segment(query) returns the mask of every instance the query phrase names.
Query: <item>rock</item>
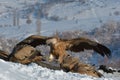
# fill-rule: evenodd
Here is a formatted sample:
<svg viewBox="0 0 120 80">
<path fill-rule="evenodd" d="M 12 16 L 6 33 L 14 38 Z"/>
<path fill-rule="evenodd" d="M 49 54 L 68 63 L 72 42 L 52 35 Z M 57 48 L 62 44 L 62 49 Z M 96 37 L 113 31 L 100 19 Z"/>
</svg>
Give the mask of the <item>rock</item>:
<svg viewBox="0 0 120 80">
<path fill-rule="evenodd" d="M 107 73 L 111 73 L 116 72 L 115 70 L 108 68 L 104 65 L 100 65 L 99 70 L 102 70 Z"/>
<path fill-rule="evenodd" d="M 120 73 L 120 70 L 117 71 Z"/>
</svg>

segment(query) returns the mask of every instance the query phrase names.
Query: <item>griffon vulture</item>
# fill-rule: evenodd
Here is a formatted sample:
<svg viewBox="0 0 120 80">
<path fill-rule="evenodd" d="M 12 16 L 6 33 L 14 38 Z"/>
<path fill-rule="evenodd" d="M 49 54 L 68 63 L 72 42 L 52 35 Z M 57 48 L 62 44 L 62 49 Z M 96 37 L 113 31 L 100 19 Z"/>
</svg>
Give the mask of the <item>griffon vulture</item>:
<svg viewBox="0 0 120 80">
<path fill-rule="evenodd" d="M 32 35 L 34 36 L 31 36 L 25 39 L 17 44 L 16 45 L 13 49 L 12 53 L 10 54 L 8 58 L 9 60 L 9 61 L 22 63 L 23 64 L 28 64 L 35 61 L 40 60 L 38 61 L 43 60 L 42 55 L 40 52 L 35 49 L 36 46 L 42 44 L 46 44 L 46 41 L 44 40 L 47 40 L 47 37 L 39 36 Z"/>
<path fill-rule="evenodd" d="M 81 74 L 85 74 L 96 77 L 101 77 L 102 75 L 102 74 L 96 71 L 94 67 L 84 63 L 80 62 L 79 59 L 76 58 L 71 56 L 65 52 L 67 51 L 65 50 L 68 50 L 76 52 L 84 51 L 84 49 L 92 49 L 100 54 L 100 55 L 109 57 L 111 56 L 111 52 L 108 48 L 101 44 L 94 41 L 88 40 L 90 39 L 83 38 L 79 38 L 68 40 L 56 38 L 51 38 L 47 40 L 46 43 L 50 46 L 51 50 L 50 52 L 49 61 L 53 61 L 54 58 L 58 59 L 58 61 L 60 64 L 60 66 L 63 70 L 69 72 L 67 71 L 76 72 Z"/>
<path fill-rule="evenodd" d="M 17 44 L 14 48 L 12 52 L 13 53 L 15 53 L 15 51 L 20 49 L 22 46 L 29 45 L 33 47 L 35 47 L 39 45 L 44 45 L 49 44 L 47 45 L 52 45 L 51 47 L 51 51 L 53 51 L 57 49 L 57 52 L 60 48 L 61 50 L 59 51 L 64 50 L 62 51 L 69 50 L 74 52 L 78 52 L 86 50 L 85 49 L 89 50 L 93 50 L 96 51 L 96 52 L 104 57 L 106 55 L 108 57 L 112 56 L 111 55 L 111 51 L 105 46 L 97 42 L 93 41 L 89 39 L 83 38 L 77 38 L 69 40 L 65 39 L 61 39 L 54 37 L 48 37 L 35 35 L 31 35 L 33 36 L 30 36 Z"/>
<path fill-rule="evenodd" d="M 16 45 L 12 52 L 12 55 L 11 53 L 10 58 L 16 54 L 16 51 L 20 50 L 22 48 L 27 45 L 34 47 L 38 46 L 39 45 L 49 45 L 50 47 L 50 52 L 49 61 L 51 61 L 55 58 L 58 59 L 59 64 L 60 62 L 61 68 L 62 68 L 67 70 L 68 68 L 68 71 L 77 72 L 85 74 L 85 73 L 89 75 L 100 77 L 100 74 L 95 70 L 93 70 L 95 69 L 90 67 L 93 67 L 86 64 L 80 62 L 73 57 L 69 55 L 66 52 L 66 50 L 71 50 L 69 51 L 77 52 L 84 51 L 85 49 L 89 50 L 93 50 L 95 51 L 104 57 L 106 55 L 108 57 L 112 56 L 111 55 L 111 51 L 105 46 L 97 42 L 93 41 L 89 39 L 83 38 L 77 38 L 69 40 L 65 39 L 61 39 L 54 37 L 49 37 L 41 36 L 33 35 L 25 39 Z M 73 62 L 69 64 L 71 65 L 68 65 L 70 61 L 71 62 Z M 67 69 L 65 67 L 67 63 Z M 77 64 L 77 70 L 75 67 Z M 73 65 L 72 67 L 70 66 Z M 70 56 L 70 58 L 68 57 Z M 74 61 L 71 61 L 72 60 Z M 88 72 L 89 71 L 91 72 Z"/>
<path fill-rule="evenodd" d="M 89 39 L 83 38 L 78 38 L 69 40 L 65 39 L 53 38 L 51 38 L 47 40 L 46 43 L 51 46 L 51 52 L 50 53 L 54 55 L 50 55 L 50 58 L 57 57 L 57 59 L 59 55 L 58 54 L 58 53 L 62 55 L 67 52 L 64 50 L 69 50 L 74 52 L 78 52 L 83 51 L 86 49 L 88 50 L 92 50 L 96 51 L 96 52 L 104 57 L 106 55 L 108 57 L 112 56 L 111 55 L 111 51 L 105 46 L 97 42 L 93 41 Z"/>
</svg>

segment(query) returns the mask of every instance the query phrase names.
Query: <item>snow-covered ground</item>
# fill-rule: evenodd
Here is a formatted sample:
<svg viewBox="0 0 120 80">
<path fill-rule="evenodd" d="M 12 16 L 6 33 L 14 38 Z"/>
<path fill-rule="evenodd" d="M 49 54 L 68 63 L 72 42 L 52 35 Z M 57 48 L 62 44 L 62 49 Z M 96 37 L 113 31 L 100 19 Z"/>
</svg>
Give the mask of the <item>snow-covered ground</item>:
<svg viewBox="0 0 120 80">
<path fill-rule="evenodd" d="M 16 63 L 6 62 L 2 60 L 0 60 L 0 80 L 119 80 L 120 78 L 120 73 L 108 74 L 104 73 L 105 79 L 104 77 L 100 78 L 97 78 L 85 75 L 81 75 L 76 73 L 70 73 L 72 72 L 66 73 L 61 70 L 61 71 L 56 70 L 52 70 L 45 68 L 42 67 L 37 65 L 37 64 L 32 63 L 32 64 L 25 66 L 27 65 L 24 65 Z"/>
<path fill-rule="evenodd" d="M 89 31 L 97 27 L 99 27 L 104 23 L 108 21 L 120 21 L 120 0 L 88 0 L 88 2 L 84 4 L 78 3 L 80 2 L 61 3 L 54 4 L 47 9 L 45 13 L 47 14 L 46 16 L 41 18 L 41 34 L 47 36 L 45 35 L 49 36 L 56 32 L 57 31 L 61 32 L 66 31 L 78 30 Z M 100 78 L 94 78 L 86 75 L 82 75 L 75 73 L 66 73 L 62 71 L 54 70 L 47 69 L 37 65 L 37 64 L 24 65 L 16 63 L 8 62 L 6 62 L 2 60 L 0 60 L 0 80 L 120 80 L 120 73 L 108 74 L 104 73 L 104 76 L 106 77 Z M 47 2 L 47 0 L 0 0 L 0 36 L 3 36 L 7 38 L 16 38 L 21 40 L 26 37 L 32 34 L 36 34 L 36 29 L 37 31 L 36 24 L 36 20 L 34 12 L 32 13 L 30 13 L 32 22 L 31 24 L 27 24 L 25 18 L 20 17 L 19 24 L 19 26 L 13 26 L 13 12 L 15 9 L 19 12 L 20 11 L 25 10 L 26 6 L 28 9 L 28 5 L 35 5 L 37 1 L 38 1 L 43 4 Z"/>
</svg>

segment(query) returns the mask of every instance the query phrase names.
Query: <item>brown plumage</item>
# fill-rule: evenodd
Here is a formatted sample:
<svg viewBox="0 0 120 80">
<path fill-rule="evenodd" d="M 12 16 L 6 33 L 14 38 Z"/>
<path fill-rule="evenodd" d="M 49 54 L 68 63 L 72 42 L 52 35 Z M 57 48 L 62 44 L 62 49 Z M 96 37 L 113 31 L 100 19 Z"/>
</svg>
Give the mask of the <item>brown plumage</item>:
<svg viewBox="0 0 120 80">
<path fill-rule="evenodd" d="M 54 51 L 51 53 L 55 52 L 56 55 L 57 52 L 61 52 L 62 50 L 62 54 L 66 53 L 65 50 L 69 50 L 74 52 L 78 52 L 83 51 L 86 49 L 87 50 L 92 50 L 96 51 L 96 52 L 104 57 L 106 55 L 108 57 L 112 56 L 111 55 L 111 51 L 105 46 L 97 42 L 84 38 L 78 38 L 69 40 L 54 38 L 49 39 L 47 41 L 47 45 L 48 43 L 51 47 L 51 51 Z"/>
<path fill-rule="evenodd" d="M 34 47 L 27 45 L 23 47 L 14 53 L 14 55 L 12 55 L 9 59 L 9 61 L 16 62 L 24 64 L 28 64 L 32 62 L 38 61 L 42 61 L 43 59 L 41 53 L 34 48 Z"/>
<path fill-rule="evenodd" d="M 109 49 L 103 45 L 98 43 L 94 41 L 88 40 L 90 39 L 80 38 L 68 40 L 64 40 L 56 38 L 50 38 L 52 39 L 48 39 L 46 42 L 50 47 L 51 49 L 50 54 L 49 61 L 51 61 L 55 58 L 58 59 L 58 63 L 59 62 L 62 69 L 65 70 L 73 72 L 77 72 L 77 73 L 90 75 L 96 77 L 100 77 L 103 75 L 101 74 L 95 70 L 92 66 L 79 62 L 79 60 L 71 56 L 68 56 L 67 52 L 66 54 L 66 50 L 68 50 L 76 52 L 84 51 L 84 49 L 92 49 L 97 52 L 103 56 L 107 55 L 105 56 L 110 57 L 111 55 L 111 53 Z"/>
<path fill-rule="evenodd" d="M 86 50 L 84 49 L 89 50 L 94 50 L 95 51 L 104 57 L 106 55 L 108 57 L 112 56 L 111 55 L 111 51 L 105 46 L 97 42 L 93 41 L 89 39 L 83 38 L 75 38 L 77 39 L 65 40 L 65 43 L 68 43 L 68 45 L 66 49 L 71 50 L 69 51 L 78 52 Z M 63 39 L 62 41 L 64 41 Z"/>
<path fill-rule="evenodd" d="M 63 57 L 63 60 L 60 65 L 63 70 L 67 72 L 71 71 L 72 72 L 76 73 L 85 74 L 96 77 L 102 77 L 103 75 L 101 73 L 97 72 L 93 66 L 80 62 L 78 58 L 73 57 L 69 55 L 67 55 Z"/>
<path fill-rule="evenodd" d="M 9 53 L 2 50 L 0 50 L 0 59 L 2 59 L 6 61 L 8 61 L 8 57 Z"/>
<path fill-rule="evenodd" d="M 14 56 L 17 52 L 26 46 L 30 46 L 34 48 L 39 45 L 45 45 L 46 43 L 46 41 L 48 37 L 42 36 L 32 35 L 28 37 L 17 44 L 16 45 L 13 49 L 10 55 L 9 54 L 9 59 Z"/>
<path fill-rule="evenodd" d="M 27 38 L 23 40 L 17 44 L 16 45 L 13 49 L 12 53 L 10 54 L 8 58 L 9 60 L 9 61 L 22 63 L 23 64 L 28 64 L 32 62 L 34 62 L 38 60 L 39 61 L 43 60 L 42 57 L 41 53 L 35 49 L 35 47 L 41 44 L 44 44 L 45 46 L 46 42 L 46 41 L 48 37 L 33 35 L 31 36 L 30 36 Z"/>
<path fill-rule="evenodd" d="M 28 37 L 17 44 L 18 46 L 21 45 L 30 45 L 34 47 L 35 47 L 39 45 L 45 45 L 46 44 L 46 40 L 50 38 L 48 37 L 35 35 L 32 35 Z"/>
<path fill-rule="evenodd" d="M 86 74 L 97 77 L 100 77 L 100 75 L 93 67 L 86 64 L 80 62 L 73 57 L 67 58 L 69 57 L 65 57 L 69 55 L 68 54 L 67 55 L 66 50 L 71 50 L 69 51 L 78 52 L 86 50 L 84 49 L 93 50 L 99 53 L 100 55 L 110 57 L 111 55 L 111 53 L 109 49 L 105 46 L 101 44 L 91 40 L 84 38 L 78 38 L 69 40 L 65 39 L 61 39 L 54 37 L 49 37 L 41 36 L 33 35 L 25 39 L 16 45 L 13 50 L 11 55 L 8 57 L 11 58 L 20 50 L 25 46 L 28 46 L 35 47 L 39 45 L 46 45 L 46 44 L 50 46 L 50 52 L 49 61 L 51 61 L 55 58 L 59 60 L 58 61 L 60 64 L 62 69 L 66 69 L 67 70 L 65 66 L 67 63 L 67 67 L 69 71 L 73 72 L 77 72 L 82 74 Z M 69 62 L 73 62 L 71 63 L 69 65 Z M 77 66 L 77 68 L 74 67 Z"/>
<path fill-rule="evenodd" d="M 83 38 L 77 38 L 69 40 L 65 39 L 61 39 L 54 37 L 48 37 L 35 35 L 31 35 L 33 36 L 30 36 L 17 44 L 14 48 L 12 52 L 13 53 L 17 50 L 18 50 L 25 45 L 29 45 L 33 47 L 35 47 L 39 45 L 53 44 L 56 45 L 56 44 L 62 47 L 64 47 L 63 51 L 64 50 L 69 50 L 74 52 L 78 52 L 83 51 L 86 49 L 89 50 L 93 50 L 100 54 L 100 55 L 104 56 L 107 55 L 105 56 L 110 57 L 111 55 L 111 51 L 105 46 L 97 42 L 93 41 L 89 39 Z"/>
</svg>

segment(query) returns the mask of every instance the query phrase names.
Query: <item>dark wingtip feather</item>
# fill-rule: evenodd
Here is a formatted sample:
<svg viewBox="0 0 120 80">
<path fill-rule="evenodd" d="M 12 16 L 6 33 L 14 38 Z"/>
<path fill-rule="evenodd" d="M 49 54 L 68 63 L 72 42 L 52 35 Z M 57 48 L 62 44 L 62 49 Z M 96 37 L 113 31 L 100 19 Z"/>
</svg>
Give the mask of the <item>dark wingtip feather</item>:
<svg viewBox="0 0 120 80">
<path fill-rule="evenodd" d="M 109 49 L 105 46 L 100 44 L 96 45 L 98 46 L 101 51 L 102 49 L 102 54 L 107 56 L 109 59 L 111 57 L 111 53 L 110 49 Z M 104 57 L 104 56 L 103 55 L 103 57 Z"/>
</svg>

